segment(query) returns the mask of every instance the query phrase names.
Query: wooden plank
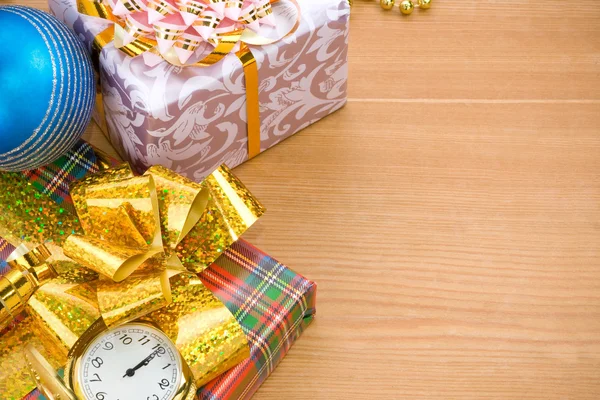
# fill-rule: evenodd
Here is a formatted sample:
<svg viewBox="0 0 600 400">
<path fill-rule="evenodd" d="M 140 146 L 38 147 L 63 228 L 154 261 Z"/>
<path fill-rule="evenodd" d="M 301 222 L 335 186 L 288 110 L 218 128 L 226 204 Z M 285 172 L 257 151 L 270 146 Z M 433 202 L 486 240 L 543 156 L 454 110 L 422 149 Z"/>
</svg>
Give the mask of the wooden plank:
<svg viewBox="0 0 600 400">
<path fill-rule="evenodd" d="M 357 0 L 353 14 L 350 44 L 351 75 L 350 94 L 351 98 L 453 99 L 600 99 L 600 85 L 598 64 L 600 48 L 600 2 L 593 0 L 582 0 L 566 3 L 561 0 L 536 1 L 532 0 L 482 1 L 436 1 L 432 8 L 421 12 L 417 10 L 409 17 L 403 18 L 397 10 L 384 11 L 372 0 Z"/>
<path fill-rule="evenodd" d="M 465 318 L 370 318 L 333 319 L 322 315 L 262 387 L 257 397 L 263 399 L 416 399 L 420 400 L 439 399 L 582 399 L 596 400 L 600 391 L 597 334 L 595 330 L 569 330 L 569 335 L 547 327 L 527 328 L 517 323 L 501 325 Z M 597 345 L 589 345 L 593 339 Z"/>
</svg>

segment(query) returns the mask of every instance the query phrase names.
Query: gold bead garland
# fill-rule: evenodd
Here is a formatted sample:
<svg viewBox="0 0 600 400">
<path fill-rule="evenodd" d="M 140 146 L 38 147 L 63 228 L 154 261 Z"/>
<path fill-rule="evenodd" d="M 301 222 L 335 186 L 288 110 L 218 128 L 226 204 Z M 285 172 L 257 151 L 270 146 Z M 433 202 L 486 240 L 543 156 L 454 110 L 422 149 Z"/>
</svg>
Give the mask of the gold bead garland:
<svg viewBox="0 0 600 400">
<path fill-rule="evenodd" d="M 423 9 L 429 9 L 433 0 L 403 0 L 399 2 L 400 12 L 404 15 L 408 15 L 412 14 L 413 10 L 417 7 Z M 396 0 L 380 0 L 380 6 L 385 10 L 389 10 L 393 9 L 396 5 Z"/>
</svg>

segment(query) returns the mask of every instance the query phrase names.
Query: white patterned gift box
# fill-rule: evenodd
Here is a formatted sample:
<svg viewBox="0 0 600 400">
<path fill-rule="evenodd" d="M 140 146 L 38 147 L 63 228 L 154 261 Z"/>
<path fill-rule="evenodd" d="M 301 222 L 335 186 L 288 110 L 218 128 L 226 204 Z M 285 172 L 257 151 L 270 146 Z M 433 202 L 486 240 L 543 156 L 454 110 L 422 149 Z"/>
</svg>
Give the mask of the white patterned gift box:
<svg viewBox="0 0 600 400">
<path fill-rule="evenodd" d="M 232 168 L 248 160 L 248 134 L 245 77 L 242 64 L 235 54 L 230 54 L 218 63 L 209 67 L 178 67 L 163 61 L 149 63 L 145 56 L 130 57 L 110 43 L 102 49 L 99 60 L 104 116 L 96 113 L 95 118 L 102 127 L 105 123 L 106 133 L 114 147 L 138 170 L 145 170 L 148 166 L 160 164 L 194 180 L 202 179 L 223 162 Z M 249 46 L 258 64 L 260 124 L 260 150 L 264 151 L 304 128 L 341 108 L 346 103 L 348 67 L 347 59 L 350 9 L 348 0 L 298 0 L 301 18 L 299 27 L 294 33 L 275 43 L 263 46 Z M 76 0 L 49 0 L 50 10 L 73 29 L 90 50 L 95 36 L 107 28 L 110 22 L 78 13 Z"/>
</svg>

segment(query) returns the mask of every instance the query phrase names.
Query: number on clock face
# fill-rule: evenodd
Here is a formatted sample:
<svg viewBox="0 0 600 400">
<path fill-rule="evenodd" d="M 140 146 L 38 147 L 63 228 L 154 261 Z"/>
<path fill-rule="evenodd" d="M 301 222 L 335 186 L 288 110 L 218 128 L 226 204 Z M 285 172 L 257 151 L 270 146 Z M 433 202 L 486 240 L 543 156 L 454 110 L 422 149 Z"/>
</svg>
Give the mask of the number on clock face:
<svg viewBox="0 0 600 400">
<path fill-rule="evenodd" d="M 82 392 L 87 400 L 171 400 L 175 395 L 180 383 L 182 372 L 181 361 L 177 350 L 173 344 L 163 332 L 149 325 L 138 323 L 130 323 L 108 331 L 96 337 L 88 347 L 82 357 L 77 378 Z"/>
</svg>

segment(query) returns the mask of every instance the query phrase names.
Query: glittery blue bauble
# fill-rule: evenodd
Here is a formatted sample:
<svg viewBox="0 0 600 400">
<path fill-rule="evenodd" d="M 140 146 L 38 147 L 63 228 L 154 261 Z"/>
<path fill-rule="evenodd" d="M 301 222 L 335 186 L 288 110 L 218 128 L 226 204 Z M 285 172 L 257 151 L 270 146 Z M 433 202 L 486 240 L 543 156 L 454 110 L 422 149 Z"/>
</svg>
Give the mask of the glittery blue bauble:
<svg viewBox="0 0 600 400">
<path fill-rule="evenodd" d="M 18 171 L 36 168 L 53 161 L 62 155 L 78 141 L 90 120 L 95 96 L 95 84 L 92 63 L 83 45 L 68 27 L 49 14 L 29 7 L 15 6 L 0 6 L 0 170 Z"/>
</svg>

